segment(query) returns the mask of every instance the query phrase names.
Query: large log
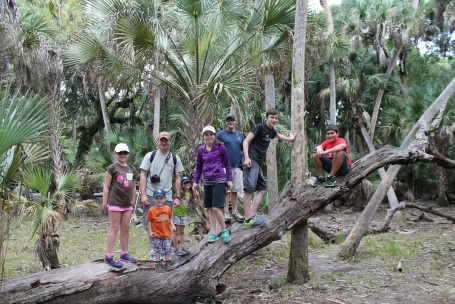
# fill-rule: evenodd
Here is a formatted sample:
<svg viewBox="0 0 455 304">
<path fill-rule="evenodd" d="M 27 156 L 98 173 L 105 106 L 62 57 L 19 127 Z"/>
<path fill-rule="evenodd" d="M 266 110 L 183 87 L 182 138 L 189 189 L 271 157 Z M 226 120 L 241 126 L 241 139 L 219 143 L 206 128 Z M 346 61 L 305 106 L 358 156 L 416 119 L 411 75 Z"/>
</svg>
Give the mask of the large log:
<svg viewBox="0 0 455 304">
<path fill-rule="evenodd" d="M 143 262 L 138 265 L 133 265 L 122 271 L 114 271 L 100 260 L 82 265 L 42 272 L 5 280 L 0 295 L 1 303 L 34 303 L 38 302 L 61 303 L 121 303 L 125 302 L 138 303 L 187 303 L 199 298 L 209 298 L 225 289 L 220 279 L 224 272 L 242 258 L 280 238 L 296 224 L 309 217 L 340 196 L 348 192 L 369 174 L 386 164 L 407 164 L 415 162 L 432 162 L 433 156 L 415 148 L 403 149 L 386 146 L 357 161 L 348 175 L 337 179 L 337 188 L 316 188 L 299 184 L 288 186 L 280 195 L 264 226 L 260 228 L 244 228 L 240 223 L 233 223 L 231 227 L 232 238 L 229 244 L 224 244 L 220 241 L 210 244 L 201 241 L 189 256 L 178 258 L 175 263 L 175 271 L 159 274 L 152 270 L 150 262 Z"/>
</svg>

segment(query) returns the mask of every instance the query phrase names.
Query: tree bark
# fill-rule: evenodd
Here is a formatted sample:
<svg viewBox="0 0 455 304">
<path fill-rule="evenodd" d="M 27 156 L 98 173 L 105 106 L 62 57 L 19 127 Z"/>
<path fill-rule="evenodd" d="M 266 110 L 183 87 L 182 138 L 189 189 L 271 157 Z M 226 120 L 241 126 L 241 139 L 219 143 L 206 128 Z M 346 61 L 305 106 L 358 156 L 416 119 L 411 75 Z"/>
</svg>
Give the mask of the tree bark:
<svg viewBox="0 0 455 304">
<path fill-rule="evenodd" d="M 101 77 L 98 81 L 98 85 L 99 99 L 101 109 L 104 125 L 105 132 L 107 132 L 109 129 L 109 121 L 107 115 L 105 99 L 103 85 Z"/>
<path fill-rule="evenodd" d="M 67 303 L 189 303 L 199 298 L 208 298 L 214 296 L 217 290 L 222 293 L 224 284 L 220 280 L 223 273 L 242 258 L 282 237 L 288 230 L 301 223 L 329 203 L 346 193 L 367 176 L 382 166 L 389 164 L 405 164 L 417 162 L 432 162 L 434 157 L 413 146 L 405 149 L 386 146 L 357 161 L 349 174 L 337 180 L 337 188 L 315 188 L 301 184 L 290 185 L 280 195 L 264 226 L 259 229 L 244 229 L 242 223 L 233 223 L 231 231 L 232 238 L 228 246 L 220 241 L 209 245 L 203 241 L 194 248 L 191 255 L 184 257 L 176 257 L 175 270 L 157 275 L 151 268 L 151 262 L 141 262 L 136 265 L 127 263 L 127 268 L 115 272 L 101 260 L 81 265 L 32 274 L 5 280 L 0 295 L 3 303 L 28 303 L 32 302 Z"/>
<path fill-rule="evenodd" d="M 307 159 L 307 154 L 308 146 L 305 123 L 305 54 L 308 6 L 308 0 L 297 0 L 296 5 L 296 13 L 294 31 L 292 82 L 291 124 L 291 132 L 296 132 L 297 135 L 294 141 L 291 154 L 292 164 L 292 175 L 291 180 L 293 184 L 306 184 L 305 174 L 308 170 Z M 288 268 L 287 278 L 288 282 L 299 284 L 309 281 L 308 258 L 308 232 L 306 220 L 305 218 L 291 236 L 291 245 L 289 265 L 298 266 Z"/>
<path fill-rule="evenodd" d="M 333 56 L 333 42 L 328 44 L 331 49 L 329 59 L 329 71 L 330 93 L 330 124 L 336 125 L 336 94 L 335 71 L 335 66 Z M 334 35 L 335 35 L 332 15 L 330 9 L 328 5 L 327 0 L 320 0 L 320 3 L 324 10 L 327 16 L 328 28 L 328 36 L 330 41 L 334 40 Z"/>
<path fill-rule="evenodd" d="M 271 140 L 268 149 L 266 153 L 267 173 L 267 181 L 268 187 L 267 191 L 268 199 L 268 211 L 272 210 L 279 193 L 278 190 L 278 182 L 277 165 L 276 152 L 277 140 Z M 274 74 L 267 74 L 265 77 L 265 87 L 266 105 L 266 109 L 275 108 L 275 93 Z"/>
<path fill-rule="evenodd" d="M 304 284 L 310 280 L 309 268 L 308 255 L 308 220 L 303 220 L 295 225 L 292 230 L 291 239 L 290 257 L 289 259 L 287 281 L 293 284 Z"/>
</svg>

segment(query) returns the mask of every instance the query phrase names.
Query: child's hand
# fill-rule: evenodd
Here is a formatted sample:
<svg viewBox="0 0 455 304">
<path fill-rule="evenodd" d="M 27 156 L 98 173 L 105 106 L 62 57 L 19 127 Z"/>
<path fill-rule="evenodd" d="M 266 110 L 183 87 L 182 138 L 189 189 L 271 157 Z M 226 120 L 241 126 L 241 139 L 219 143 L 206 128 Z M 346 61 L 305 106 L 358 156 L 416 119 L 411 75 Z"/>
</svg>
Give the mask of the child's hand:
<svg viewBox="0 0 455 304">
<path fill-rule="evenodd" d="M 153 232 L 151 230 L 150 235 L 150 237 L 153 238 L 155 236 Z"/>
<path fill-rule="evenodd" d="M 173 205 L 175 207 L 179 206 L 180 204 L 180 200 L 174 200 Z"/>
<path fill-rule="evenodd" d="M 228 181 L 227 184 L 229 190 L 232 190 L 233 186 L 233 182 L 232 181 Z"/>
<path fill-rule="evenodd" d="M 175 231 L 176 231 L 176 228 L 174 224 L 172 226 L 172 230 Z"/>
</svg>

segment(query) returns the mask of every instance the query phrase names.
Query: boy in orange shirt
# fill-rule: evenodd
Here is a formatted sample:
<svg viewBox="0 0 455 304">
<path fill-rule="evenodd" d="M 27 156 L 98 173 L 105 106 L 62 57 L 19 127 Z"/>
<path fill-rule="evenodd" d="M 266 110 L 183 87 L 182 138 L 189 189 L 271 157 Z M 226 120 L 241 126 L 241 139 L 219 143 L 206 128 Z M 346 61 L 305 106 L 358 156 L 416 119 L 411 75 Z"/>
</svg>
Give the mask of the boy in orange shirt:
<svg viewBox="0 0 455 304">
<path fill-rule="evenodd" d="M 172 248 L 172 241 L 171 239 L 172 235 L 171 226 L 173 231 L 177 230 L 172 219 L 173 214 L 170 208 L 165 205 L 166 199 L 166 194 L 164 190 L 160 188 L 158 188 L 153 191 L 153 199 L 155 206 L 151 207 L 149 210 L 146 218 L 148 222 L 148 230 L 152 239 L 152 252 L 155 252 L 155 268 L 156 272 L 160 272 L 169 271 L 174 269 L 170 261 L 170 257 Z M 165 254 L 165 261 L 163 266 L 160 260 L 160 254 L 163 250 Z"/>
<path fill-rule="evenodd" d="M 337 126 L 333 125 L 328 125 L 325 129 L 327 140 L 315 147 L 313 154 L 313 163 L 318 175 L 318 178 L 314 186 L 334 187 L 336 184 L 335 176 L 339 176 L 347 174 L 351 170 L 352 164 L 349 154 L 347 143 L 343 138 L 339 138 L 339 130 Z M 326 180 L 323 174 L 323 170 L 330 174 L 329 175 Z"/>
</svg>

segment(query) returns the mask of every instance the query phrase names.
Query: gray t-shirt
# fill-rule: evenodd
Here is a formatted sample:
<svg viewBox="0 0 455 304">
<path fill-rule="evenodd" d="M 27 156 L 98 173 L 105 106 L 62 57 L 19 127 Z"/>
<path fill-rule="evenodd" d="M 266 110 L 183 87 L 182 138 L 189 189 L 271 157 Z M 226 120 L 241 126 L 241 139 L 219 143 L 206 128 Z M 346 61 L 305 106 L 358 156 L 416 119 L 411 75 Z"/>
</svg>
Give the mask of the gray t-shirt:
<svg viewBox="0 0 455 304">
<path fill-rule="evenodd" d="M 162 188 L 166 193 L 166 200 L 171 201 L 173 197 L 172 188 L 172 181 L 174 173 L 174 163 L 172 155 L 170 155 L 166 163 L 166 159 L 169 152 L 163 155 L 158 149 L 157 151 L 152 164 L 150 163 L 150 159 L 152 152 L 147 153 L 142 161 L 139 169 L 145 170 L 150 172 L 147 177 L 146 188 L 146 194 L 149 196 L 153 196 L 154 189 L 158 188 Z M 182 163 L 180 157 L 176 155 L 177 160 L 175 172 L 179 173 L 185 170 Z M 152 184 L 149 177 L 155 174 L 160 175 L 160 182 Z"/>
</svg>

